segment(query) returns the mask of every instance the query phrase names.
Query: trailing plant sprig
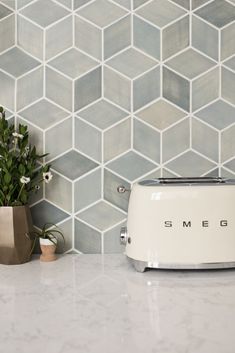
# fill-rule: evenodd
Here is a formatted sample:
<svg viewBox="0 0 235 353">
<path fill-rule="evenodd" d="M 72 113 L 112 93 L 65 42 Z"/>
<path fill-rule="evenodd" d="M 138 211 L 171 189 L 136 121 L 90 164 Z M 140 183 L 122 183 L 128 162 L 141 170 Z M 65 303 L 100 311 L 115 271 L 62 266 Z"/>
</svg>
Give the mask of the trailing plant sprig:
<svg viewBox="0 0 235 353">
<path fill-rule="evenodd" d="M 40 185 L 43 181 L 47 183 L 52 179 L 52 175 L 50 171 L 50 165 L 41 165 L 44 157 L 48 154 L 38 155 L 35 146 L 31 146 L 29 142 L 29 135 L 27 126 L 19 124 L 17 132 L 13 123 L 12 125 L 6 120 L 4 108 L 0 107 L 0 206 L 18 206 L 27 204 L 31 193 L 36 192 L 40 189 Z"/>
</svg>

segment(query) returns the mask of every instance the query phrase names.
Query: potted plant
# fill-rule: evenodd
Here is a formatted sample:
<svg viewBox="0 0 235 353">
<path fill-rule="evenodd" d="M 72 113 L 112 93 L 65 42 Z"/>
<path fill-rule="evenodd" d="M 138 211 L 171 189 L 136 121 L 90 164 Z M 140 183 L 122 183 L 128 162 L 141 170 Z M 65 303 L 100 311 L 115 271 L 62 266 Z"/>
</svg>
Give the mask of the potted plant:
<svg viewBox="0 0 235 353">
<path fill-rule="evenodd" d="M 29 196 L 34 192 L 38 191 L 42 182 L 48 183 L 52 179 L 52 175 L 50 171 L 50 165 L 42 165 L 43 159 L 46 155 L 38 155 L 35 146 L 31 146 L 29 142 L 28 127 L 20 124 L 16 131 L 14 124 L 9 124 L 5 117 L 4 109 L 0 106 L 0 263 L 5 264 L 20 264 L 29 261 L 32 245 L 32 240 L 29 235 L 33 229 L 30 211 L 28 204 Z"/>
<path fill-rule="evenodd" d="M 39 239 L 40 245 L 40 246 L 42 253 L 40 257 L 40 260 L 44 262 L 48 262 L 56 260 L 56 257 L 55 252 L 58 240 L 58 236 L 60 236 L 63 240 L 63 241 L 65 245 L 65 240 L 63 234 L 60 230 L 55 224 L 51 223 L 46 223 L 40 231 L 34 231 L 33 233 L 35 237 L 34 240 L 31 253 L 32 252 L 36 243 L 36 240 Z"/>
</svg>

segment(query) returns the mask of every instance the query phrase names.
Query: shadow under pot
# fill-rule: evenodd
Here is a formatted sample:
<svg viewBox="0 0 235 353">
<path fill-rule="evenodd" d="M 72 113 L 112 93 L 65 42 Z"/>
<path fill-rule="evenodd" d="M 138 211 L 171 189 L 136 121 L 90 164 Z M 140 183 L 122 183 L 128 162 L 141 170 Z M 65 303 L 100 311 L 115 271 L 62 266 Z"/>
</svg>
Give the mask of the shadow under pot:
<svg viewBox="0 0 235 353">
<path fill-rule="evenodd" d="M 30 238 L 30 234 L 33 229 L 33 225 L 30 210 L 28 206 L 17 206 L 13 207 L 0 207 L 0 264 L 11 265 L 23 264 L 29 261 L 32 247 L 32 241 Z"/>
<path fill-rule="evenodd" d="M 40 261 L 46 262 L 55 261 L 57 258 L 55 254 L 57 239 L 53 237 L 53 243 L 50 239 L 46 238 L 40 238 L 40 246 L 42 253 L 40 257 Z"/>
</svg>

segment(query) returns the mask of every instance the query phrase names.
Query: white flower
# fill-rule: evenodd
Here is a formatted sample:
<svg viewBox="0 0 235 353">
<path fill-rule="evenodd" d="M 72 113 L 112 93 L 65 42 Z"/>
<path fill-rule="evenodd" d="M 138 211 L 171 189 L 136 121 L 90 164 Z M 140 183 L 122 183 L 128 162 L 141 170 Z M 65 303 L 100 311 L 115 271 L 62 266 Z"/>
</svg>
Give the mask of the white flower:
<svg viewBox="0 0 235 353">
<path fill-rule="evenodd" d="M 26 157 L 28 156 L 29 152 L 29 150 L 30 150 L 28 146 L 25 147 L 25 152 L 23 153 L 23 157 L 27 158 Z M 26 162 L 27 164 L 27 161 Z"/>
<path fill-rule="evenodd" d="M 11 134 L 14 136 L 12 137 L 23 139 L 24 136 L 23 135 L 16 132 L 15 132 Z"/>
<path fill-rule="evenodd" d="M 40 189 L 40 185 L 35 185 L 35 189 L 38 190 Z"/>
<path fill-rule="evenodd" d="M 43 180 L 47 183 L 49 183 L 53 177 L 52 173 L 50 172 L 45 172 L 47 173 L 43 173 Z"/>
<path fill-rule="evenodd" d="M 30 178 L 28 177 L 23 176 L 20 178 L 20 182 L 23 184 L 28 184 L 30 182 Z"/>
</svg>

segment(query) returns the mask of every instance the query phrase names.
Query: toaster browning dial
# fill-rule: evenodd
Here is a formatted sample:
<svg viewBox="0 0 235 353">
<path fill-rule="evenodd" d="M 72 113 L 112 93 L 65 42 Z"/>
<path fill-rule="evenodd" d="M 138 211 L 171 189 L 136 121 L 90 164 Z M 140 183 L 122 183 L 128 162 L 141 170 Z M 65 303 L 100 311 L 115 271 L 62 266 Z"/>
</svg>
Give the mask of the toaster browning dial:
<svg viewBox="0 0 235 353">
<path fill-rule="evenodd" d="M 129 245 L 131 243 L 131 239 L 132 238 L 128 237 L 127 228 L 125 227 L 121 227 L 120 234 L 120 244 L 125 245 L 126 245 L 128 241 Z"/>
</svg>

